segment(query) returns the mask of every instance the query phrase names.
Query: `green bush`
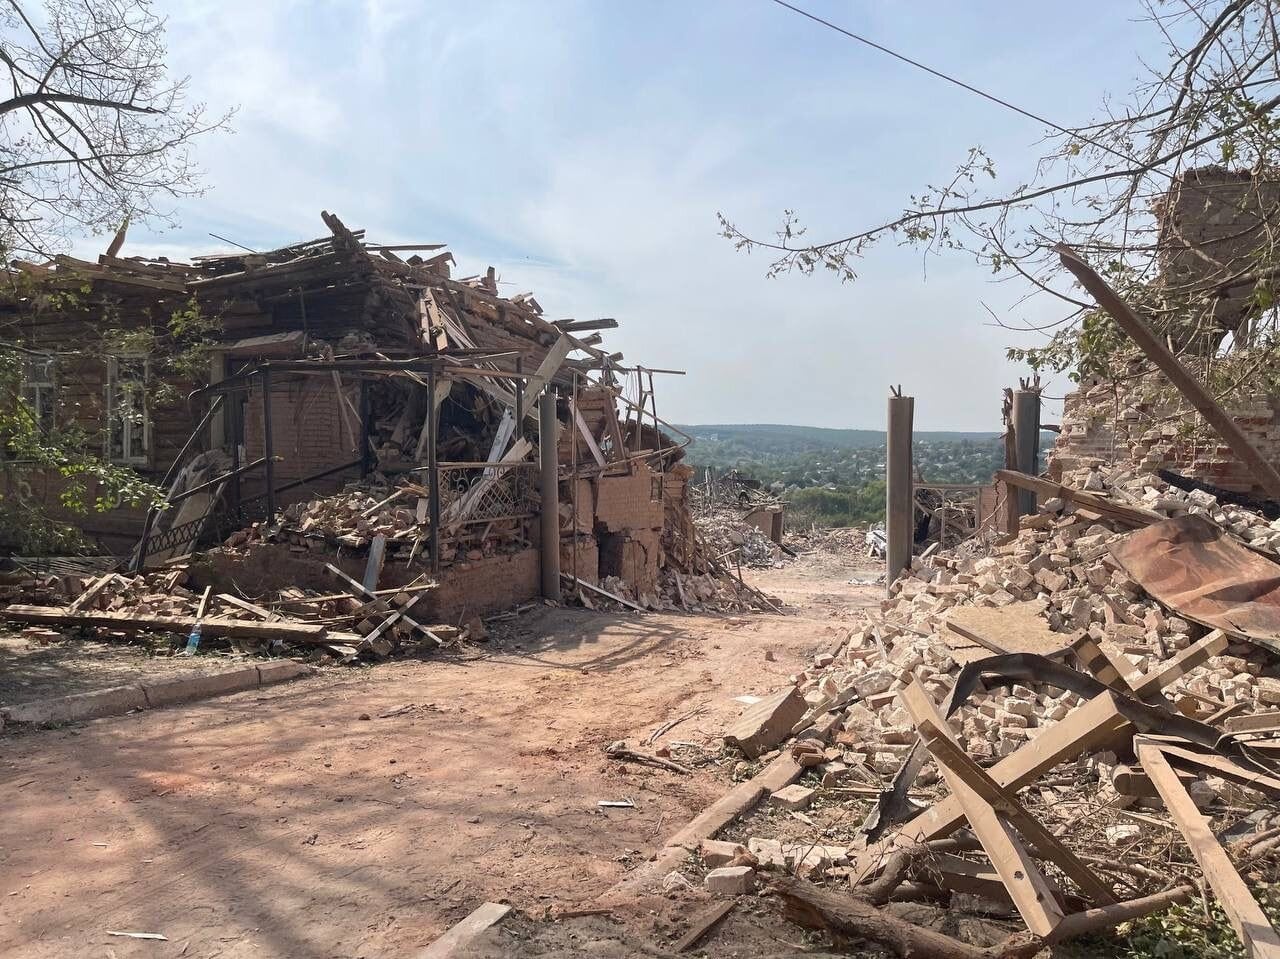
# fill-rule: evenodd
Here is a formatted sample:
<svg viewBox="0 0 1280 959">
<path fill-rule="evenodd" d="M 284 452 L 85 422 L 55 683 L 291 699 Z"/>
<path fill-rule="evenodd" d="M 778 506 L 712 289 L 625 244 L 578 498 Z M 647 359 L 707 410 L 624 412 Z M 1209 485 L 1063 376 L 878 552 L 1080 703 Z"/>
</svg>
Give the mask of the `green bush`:
<svg viewBox="0 0 1280 959">
<path fill-rule="evenodd" d="M 859 487 L 841 486 L 832 488 L 814 487 L 796 490 L 788 494 L 788 526 L 793 529 L 805 528 L 813 524 L 821 526 L 840 527 L 880 522 L 884 519 L 885 485 L 881 479 Z"/>
</svg>

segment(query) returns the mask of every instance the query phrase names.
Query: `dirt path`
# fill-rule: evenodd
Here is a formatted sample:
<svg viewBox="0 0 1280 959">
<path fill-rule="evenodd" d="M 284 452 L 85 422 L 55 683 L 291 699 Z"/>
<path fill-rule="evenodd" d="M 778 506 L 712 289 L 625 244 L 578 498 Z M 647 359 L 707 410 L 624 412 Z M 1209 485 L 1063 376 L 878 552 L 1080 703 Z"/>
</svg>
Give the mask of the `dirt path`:
<svg viewBox="0 0 1280 959">
<path fill-rule="evenodd" d="M 708 743 L 741 708 L 731 697 L 777 688 L 816 651 L 826 648 L 852 618 L 855 607 L 879 601 L 875 588 L 847 586 L 848 570 L 836 570 L 826 582 L 774 570 L 766 587 L 803 604 L 796 615 L 741 618 L 657 615 L 633 619 L 569 610 L 542 610 L 520 620 L 513 635 L 450 659 L 392 663 L 361 671 L 333 671 L 301 683 L 54 731 L 0 737 L 0 955 L 18 957 L 115 956 L 389 957 L 411 955 L 485 898 L 506 900 L 531 913 L 588 902 L 642 861 L 653 846 L 725 790 L 731 759 L 686 776 L 609 761 L 601 748 L 613 739 L 639 740 L 663 722 L 703 705 L 706 712 L 679 725 L 665 739 Z M 163 933 L 168 943 L 110 937 L 107 930 Z M 599 810 L 597 799 L 634 799 L 635 810 Z"/>
</svg>

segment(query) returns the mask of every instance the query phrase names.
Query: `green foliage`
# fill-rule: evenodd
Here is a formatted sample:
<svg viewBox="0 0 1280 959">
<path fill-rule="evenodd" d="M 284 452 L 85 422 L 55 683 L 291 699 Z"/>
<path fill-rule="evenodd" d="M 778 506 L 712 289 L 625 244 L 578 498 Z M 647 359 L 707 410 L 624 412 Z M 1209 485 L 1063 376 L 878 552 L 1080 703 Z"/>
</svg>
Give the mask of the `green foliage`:
<svg viewBox="0 0 1280 959">
<path fill-rule="evenodd" d="M 0 495 L 0 545 L 19 552 L 38 553 L 76 551 L 81 539 L 71 526 L 48 517 L 29 485 L 31 478 L 51 474 L 59 478 L 59 503 L 63 510 L 75 515 L 105 511 L 124 504 L 141 507 L 157 504 L 164 499 L 164 492 L 131 469 L 107 463 L 87 451 L 92 447 L 91 438 L 76 427 L 44 427 L 22 391 L 23 354 L 12 348 L 0 349 L 0 438 L 10 480 Z"/>
<path fill-rule="evenodd" d="M 1210 902 L 1209 919 L 1198 899 L 1192 901 L 1120 926 L 1112 933 L 1078 941 L 1078 954 L 1119 959 L 1245 959 L 1244 949 L 1217 902 Z M 1272 924 L 1280 922 L 1280 891 L 1273 885 L 1262 885 L 1252 890 Z"/>
<path fill-rule="evenodd" d="M 817 487 L 796 490 L 788 494 L 788 523 L 794 528 L 803 528 L 814 524 L 827 527 L 842 527 L 861 524 L 872 524 L 883 521 L 885 506 L 885 484 L 883 480 L 874 480 L 860 487 Z"/>
</svg>

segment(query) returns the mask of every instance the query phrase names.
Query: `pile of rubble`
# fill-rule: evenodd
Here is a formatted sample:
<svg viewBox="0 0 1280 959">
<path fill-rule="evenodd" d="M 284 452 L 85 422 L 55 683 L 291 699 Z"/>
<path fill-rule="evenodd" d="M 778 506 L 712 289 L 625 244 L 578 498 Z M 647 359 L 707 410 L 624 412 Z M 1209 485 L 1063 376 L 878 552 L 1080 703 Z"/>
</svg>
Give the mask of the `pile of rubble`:
<svg viewBox="0 0 1280 959">
<path fill-rule="evenodd" d="M 1222 581 L 1176 550 L 1187 544 L 1263 565 L 1257 578 L 1275 583 L 1278 567 L 1245 548 L 1272 550 L 1280 543 L 1280 524 L 1202 490 L 1180 490 L 1151 475 L 1095 469 L 1066 476 L 1060 486 L 1023 476 L 1042 496 L 1040 512 L 1022 518 L 1017 532 L 975 549 L 934 551 L 898 578 L 880 614 L 793 678 L 794 686 L 750 708 L 724 738 L 748 757 L 769 761 L 771 808 L 734 843 L 712 843 L 703 848 L 708 888 L 751 889 L 762 873 L 796 920 L 889 945 L 900 955 L 1030 955 L 1048 943 L 1135 918 L 1198 894 L 1186 877 L 1198 864 L 1250 953 L 1280 942 L 1203 817 L 1236 840 L 1229 848 L 1254 882 L 1280 874 L 1274 855 L 1280 819 L 1265 800 L 1280 798 L 1280 765 L 1272 736 L 1280 732 L 1280 648 L 1280 634 L 1240 597 L 1239 629 L 1196 606 L 1194 618 L 1168 601 L 1170 583 Z M 987 915 L 1020 916 L 1025 928 L 988 952 L 901 920 L 881 908 L 894 899 L 922 897 L 963 909 L 978 904 Z M 1173 574 L 1162 575 L 1152 537 L 1171 548 Z M 866 816 L 855 836 L 848 825 Z"/>
<path fill-rule="evenodd" d="M 421 624 L 410 615 L 415 604 L 435 586 L 425 580 L 401 587 L 375 590 L 356 581 L 334 566 L 329 567 L 338 592 L 328 594 L 292 587 L 258 596 L 253 602 L 231 592 L 215 592 L 211 585 L 199 591 L 188 588 L 189 574 L 185 566 L 133 576 L 115 572 L 87 578 L 65 576 L 58 580 L 60 605 L 9 604 L 0 614 L 10 621 L 28 624 L 28 636 L 54 641 L 66 631 L 93 629 L 106 638 L 126 639 L 139 634 L 169 635 L 171 651 L 190 653 L 229 648 L 241 653 L 353 662 L 360 658 L 376 659 L 422 647 L 432 648 L 467 639 L 484 639 L 485 627 L 478 619 L 463 625 Z"/>
</svg>

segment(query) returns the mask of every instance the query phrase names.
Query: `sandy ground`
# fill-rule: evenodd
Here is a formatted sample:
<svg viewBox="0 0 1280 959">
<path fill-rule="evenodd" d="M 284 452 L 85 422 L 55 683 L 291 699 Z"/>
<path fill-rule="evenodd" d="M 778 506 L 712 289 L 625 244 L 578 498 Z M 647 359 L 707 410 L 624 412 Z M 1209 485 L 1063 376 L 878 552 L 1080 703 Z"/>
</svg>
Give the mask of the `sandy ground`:
<svg viewBox="0 0 1280 959">
<path fill-rule="evenodd" d="M 850 585 L 851 568 L 803 560 L 784 569 L 756 572 L 753 581 L 794 605 L 789 616 L 620 616 L 548 608 L 526 615 L 494 642 L 431 659 L 341 670 L 289 685 L 55 730 L 0 736 L 0 955 L 8 957 L 116 956 L 390 957 L 412 955 L 485 899 L 509 902 L 527 915 L 508 932 L 503 954 L 636 954 L 602 932 L 580 953 L 580 935 L 609 920 L 592 916 L 573 925 L 531 921 L 592 901 L 650 854 L 656 845 L 728 788 L 732 760 L 715 749 L 716 735 L 742 708 L 732 697 L 767 692 L 843 634 L 863 606 L 878 604 L 880 588 Z M 701 708 L 661 739 L 698 769 L 690 776 L 610 761 L 602 748 L 616 738 L 639 742 L 659 725 Z M 785 936 L 755 906 L 738 910 L 726 925 L 727 942 L 745 942 L 733 930 L 756 931 L 750 954 L 786 954 L 803 935 L 794 929 Z M 643 933 L 660 946 L 679 932 L 696 900 L 653 912 Z M 164 942 L 109 936 L 108 931 L 155 932 Z M 599 809 L 596 801 L 627 798 L 635 809 Z"/>
</svg>

